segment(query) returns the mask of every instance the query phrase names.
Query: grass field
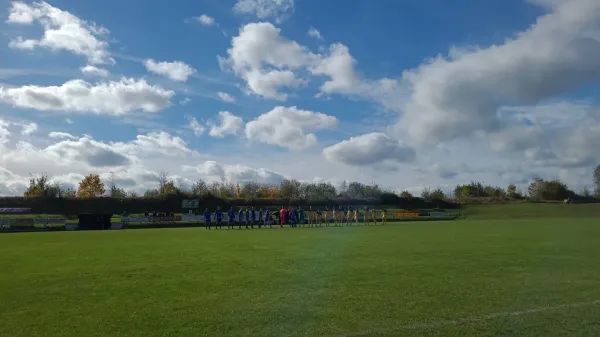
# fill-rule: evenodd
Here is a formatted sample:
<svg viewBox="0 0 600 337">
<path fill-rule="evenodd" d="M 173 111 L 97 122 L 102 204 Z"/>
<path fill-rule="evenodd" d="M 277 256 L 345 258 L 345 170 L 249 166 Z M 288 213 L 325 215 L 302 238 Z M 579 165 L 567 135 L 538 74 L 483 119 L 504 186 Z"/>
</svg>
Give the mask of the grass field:
<svg viewBox="0 0 600 337">
<path fill-rule="evenodd" d="M 467 219 L 449 222 L 406 222 L 374 227 L 316 228 L 206 231 L 200 228 L 88 232 L 24 233 L 0 235 L 0 336 L 421 336 L 599 336 L 600 329 L 600 205 L 526 205 L 477 205 L 466 210 Z"/>
</svg>

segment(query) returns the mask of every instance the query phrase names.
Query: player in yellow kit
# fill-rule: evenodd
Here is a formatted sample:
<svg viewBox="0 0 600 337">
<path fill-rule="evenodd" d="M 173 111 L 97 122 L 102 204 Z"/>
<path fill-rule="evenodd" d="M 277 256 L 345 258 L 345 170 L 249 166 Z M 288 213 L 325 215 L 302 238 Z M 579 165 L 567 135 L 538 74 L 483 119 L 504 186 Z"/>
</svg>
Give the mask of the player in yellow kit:
<svg viewBox="0 0 600 337">
<path fill-rule="evenodd" d="M 354 219 L 353 217 L 354 223 L 356 223 L 358 225 L 359 225 L 358 218 L 358 207 L 354 209 L 353 215 Z"/>
<path fill-rule="evenodd" d="M 387 223 L 387 209 L 383 209 L 382 212 L 382 225 L 388 224 Z"/>
<path fill-rule="evenodd" d="M 350 223 L 352 215 L 352 209 L 350 206 L 347 210 L 346 215 L 346 225 L 347 227 Z"/>
<path fill-rule="evenodd" d="M 331 211 L 331 215 L 332 221 L 335 227 L 336 225 L 337 227 L 337 222 L 336 211 L 335 206 L 333 206 Z"/>
<path fill-rule="evenodd" d="M 375 225 L 377 225 L 377 222 L 376 209 L 373 208 L 371 211 L 371 214 L 374 226 Z"/>
<path fill-rule="evenodd" d="M 364 221 L 365 225 L 369 225 L 370 221 L 369 216 L 369 210 L 367 206 L 365 206 L 364 209 Z"/>
</svg>

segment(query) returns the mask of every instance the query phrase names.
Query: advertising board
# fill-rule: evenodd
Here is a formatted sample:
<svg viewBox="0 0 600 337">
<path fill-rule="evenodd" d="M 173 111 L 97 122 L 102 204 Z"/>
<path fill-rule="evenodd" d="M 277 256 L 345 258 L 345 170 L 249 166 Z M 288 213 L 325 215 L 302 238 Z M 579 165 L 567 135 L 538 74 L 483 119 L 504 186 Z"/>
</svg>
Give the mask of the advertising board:
<svg viewBox="0 0 600 337">
<path fill-rule="evenodd" d="M 394 215 L 394 217 L 418 217 L 419 215 L 419 213 L 417 212 L 396 212 L 392 215 Z"/>
</svg>

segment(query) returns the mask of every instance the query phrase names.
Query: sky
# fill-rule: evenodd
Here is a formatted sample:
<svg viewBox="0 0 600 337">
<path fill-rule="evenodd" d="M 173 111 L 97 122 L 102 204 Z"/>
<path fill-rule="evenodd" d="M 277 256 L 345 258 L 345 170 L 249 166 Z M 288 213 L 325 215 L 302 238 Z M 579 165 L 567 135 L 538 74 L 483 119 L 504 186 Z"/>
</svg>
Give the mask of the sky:
<svg viewBox="0 0 600 337">
<path fill-rule="evenodd" d="M 181 186 L 191 186 L 196 180 L 273 183 L 289 178 L 312 181 L 376 183 L 385 188 L 419 193 L 425 186 L 450 191 L 455 185 L 475 181 L 506 187 L 511 182 L 524 189 L 533 177 L 559 178 L 576 191 L 592 184 L 592 172 L 600 157 L 600 96 L 600 1 L 594 0 L 424 0 L 418 1 L 372 0 L 223 0 L 152 2 L 138 0 L 104 1 L 59 0 L 40 2 L 0 0 L 0 195 L 20 195 L 26 188 L 31 174 L 47 174 L 56 182 L 74 187 L 88 173 L 98 173 L 103 178 L 115 177 L 121 188 L 139 192 L 156 186 L 156 172 L 165 171 Z"/>
</svg>

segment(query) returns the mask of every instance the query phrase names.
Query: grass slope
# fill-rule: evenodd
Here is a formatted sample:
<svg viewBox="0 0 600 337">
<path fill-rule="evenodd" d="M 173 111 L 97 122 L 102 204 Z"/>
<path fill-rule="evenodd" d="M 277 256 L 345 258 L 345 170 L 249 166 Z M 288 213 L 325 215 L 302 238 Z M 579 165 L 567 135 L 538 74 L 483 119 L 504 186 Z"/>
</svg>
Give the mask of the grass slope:
<svg viewBox="0 0 600 337">
<path fill-rule="evenodd" d="M 600 336 L 600 249 L 600 228 L 595 219 L 479 220 L 432 223 L 408 223 L 374 227 L 212 231 L 195 228 L 128 231 L 0 234 L 0 335 L 7 336 L 311 336 L 361 335 L 366 336 L 430 335 Z"/>
<path fill-rule="evenodd" d="M 530 219 L 583 218 L 600 218 L 600 204 L 596 203 L 584 204 L 537 203 L 525 203 L 501 204 L 492 204 L 468 205 L 461 211 L 468 219 L 475 220 L 494 219 L 499 220 Z"/>
</svg>

